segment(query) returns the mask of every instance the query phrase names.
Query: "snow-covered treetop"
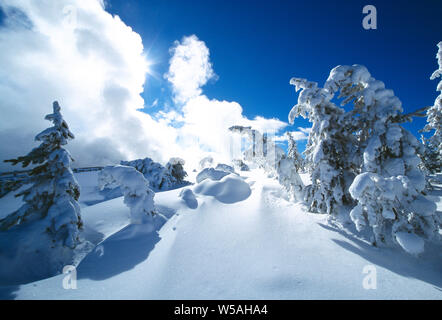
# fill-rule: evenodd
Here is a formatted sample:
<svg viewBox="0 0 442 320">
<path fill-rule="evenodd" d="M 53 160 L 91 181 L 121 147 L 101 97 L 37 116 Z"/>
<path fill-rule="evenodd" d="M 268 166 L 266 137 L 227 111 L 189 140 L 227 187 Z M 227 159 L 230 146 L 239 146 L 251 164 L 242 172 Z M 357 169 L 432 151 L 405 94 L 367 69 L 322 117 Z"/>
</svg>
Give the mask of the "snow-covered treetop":
<svg viewBox="0 0 442 320">
<path fill-rule="evenodd" d="M 430 107 L 427 111 L 427 123 L 422 131 L 427 132 L 434 130 L 433 136 L 429 139 L 427 146 L 430 150 L 430 154 L 433 154 L 434 159 L 431 164 L 427 163 L 427 167 L 429 165 L 434 167 L 439 170 L 442 161 L 442 41 L 438 43 L 438 51 L 436 57 L 438 61 L 438 69 L 431 75 L 430 79 L 433 80 L 441 76 L 441 79 L 437 87 L 437 91 L 441 92 L 436 98 L 433 106 Z"/>
<path fill-rule="evenodd" d="M 179 165 L 177 164 L 184 166 L 185 162 L 186 161 L 181 158 L 177 157 L 172 157 L 168 162 L 169 164 L 174 165 Z"/>
<path fill-rule="evenodd" d="M 302 78 L 292 78 L 289 83 L 295 87 L 295 91 L 301 91 L 298 97 L 298 102 L 291 110 L 288 117 L 290 124 L 293 124 L 296 117 L 301 116 L 304 118 L 309 118 L 310 121 L 314 122 L 319 119 L 326 120 L 335 115 L 339 115 L 344 113 L 344 109 L 338 107 L 330 101 L 333 97 L 333 92 L 324 88 L 320 88 L 316 82 L 312 82 Z M 327 126 L 327 123 L 323 124 Z"/>
<path fill-rule="evenodd" d="M 435 71 L 433 73 L 430 78 L 432 80 L 442 76 L 442 41 L 438 43 L 438 51 L 436 55 L 437 61 L 438 59 L 438 64 L 439 68 Z M 442 77 L 441 80 L 438 85 L 437 90 L 438 91 L 442 91 Z"/>
<path fill-rule="evenodd" d="M 339 98 L 345 98 L 341 104 L 343 106 L 349 102 L 353 101 L 355 107 L 352 113 L 364 114 L 366 120 L 373 120 L 378 119 L 383 122 L 394 119 L 403 111 L 401 101 L 394 94 L 393 90 L 386 89 L 384 82 L 374 79 L 365 66 L 360 65 L 344 66 L 336 66 L 331 72 L 324 86 L 325 90 L 333 95 L 340 91 Z"/>
<path fill-rule="evenodd" d="M 35 164 L 40 164 L 45 162 L 50 154 L 62 146 L 67 144 L 68 140 L 74 139 L 74 134 L 69 129 L 60 112 L 60 107 L 57 101 L 53 101 L 53 113 L 45 116 L 45 119 L 52 122 L 53 126 L 46 129 L 36 135 L 35 140 L 38 141 L 42 141 L 40 145 L 32 150 L 28 155 L 9 160 L 5 160 L 5 162 L 10 162 L 14 165 L 20 162 L 22 163 L 22 167 L 27 167 L 30 163 Z M 70 165 L 68 159 L 72 160 L 67 150 L 64 150 L 57 153 L 62 154 L 63 152 L 65 168 Z M 55 156 L 55 154 L 48 158 L 52 161 Z"/>
<path fill-rule="evenodd" d="M 312 82 L 302 78 L 292 78 L 289 83 L 294 86 L 296 91 L 302 90 L 298 98 L 298 103 L 291 110 L 289 114 L 289 120 L 290 124 L 293 124 L 296 117 L 301 116 L 304 118 L 307 118 L 309 113 L 311 117 L 314 112 L 314 108 L 318 106 L 328 106 L 335 109 L 340 113 L 343 113 L 343 110 L 333 105 L 330 101 L 333 96 L 330 92 L 322 88 L 319 88 L 317 82 Z"/>
<path fill-rule="evenodd" d="M 53 122 L 54 126 L 47 129 L 38 134 L 35 138 L 35 140 L 40 141 L 44 141 L 61 145 L 66 145 L 68 139 L 74 139 L 74 135 L 69 129 L 68 125 L 64 120 L 60 112 L 60 107 L 58 102 L 54 100 L 53 105 L 53 113 L 45 116 L 45 119 Z"/>
</svg>

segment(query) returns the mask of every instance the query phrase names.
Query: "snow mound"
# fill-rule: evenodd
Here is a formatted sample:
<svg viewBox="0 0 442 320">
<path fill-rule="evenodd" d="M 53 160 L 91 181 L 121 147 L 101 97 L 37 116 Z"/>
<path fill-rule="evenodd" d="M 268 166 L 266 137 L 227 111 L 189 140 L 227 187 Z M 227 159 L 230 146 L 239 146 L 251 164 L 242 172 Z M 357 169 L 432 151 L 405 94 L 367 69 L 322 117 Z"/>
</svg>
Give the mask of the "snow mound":
<svg viewBox="0 0 442 320">
<path fill-rule="evenodd" d="M 187 188 L 183 188 L 178 196 L 185 202 L 188 207 L 192 209 L 196 209 L 198 206 L 198 202 L 194 194 L 191 189 Z"/>
<path fill-rule="evenodd" d="M 197 183 L 199 183 L 206 179 L 210 179 L 216 181 L 218 181 L 230 173 L 222 170 L 218 170 L 213 168 L 205 168 L 197 175 L 196 179 Z"/>
<path fill-rule="evenodd" d="M 213 196 L 220 202 L 229 204 L 245 200 L 250 196 L 251 192 L 250 186 L 239 177 L 233 174 L 229 174 L 218 181 L 207 179 L 198 184 L 194 189 L 194 192 L 199 194 Z"/>
<path fill-rule="evenodd" d="M 395 235 L 397 241 L 402 248 L 407 252 L 414 255 L 418 255 L 424 251 L 424 240 L 422 239 L 418 236 L 414 234 L 406 232 L 397 232 Z"/>
<path fill-rule="evenodd" d="M 235 171 L 233 167 L 226 164 L 219 163 L 215 168 L 217 170 L 219 170 L 227 172 L 234 173 Z"/>
</svg>

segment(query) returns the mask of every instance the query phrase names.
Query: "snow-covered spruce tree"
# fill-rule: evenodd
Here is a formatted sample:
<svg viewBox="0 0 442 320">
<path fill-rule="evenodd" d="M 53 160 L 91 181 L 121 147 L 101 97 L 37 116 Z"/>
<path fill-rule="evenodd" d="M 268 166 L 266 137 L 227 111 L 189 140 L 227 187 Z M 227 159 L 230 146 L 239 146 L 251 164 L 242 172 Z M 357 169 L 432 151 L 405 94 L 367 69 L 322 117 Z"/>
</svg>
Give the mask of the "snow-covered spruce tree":
<svg viewBox="0 0 442 320">
<path fill-rule="evenodd" d="M 353 102 L 354 108 L 351 112 L 354 131 L 359 151 L 355 153 L 362 156 L 362 161 L 359 174 L 354 180 L 349 190 L 352 196 L 358 203 L 351 212 L 350 216 L 359 231 L 368 225 L 373 233 L 373 243 L 377 245 L 388 244 L 391 240 L 399 245 L 405 250 L 414 254 L 422 252 L 424 245 L 423 238 L 431 239 L 438 236 L 439 221 L 435 204 L 424 196 L 425 188 L 425 178 L 419 166 L 420 160 L 417 154 L 421 151 L 422 146 L 416 138 L 396 122 L 403 118 L 400 115 L 402 111 L 401 103 L 391 90 L 386 89 L 384 83 L 373 78 L 364 66 L 355 65 L 351 66 L 338 66 L 332 70 L 325 86 L 330 95 L 340 91 L 340 97 L 345 98 L 343 104 Z"/>
<path fill-rule="evenodd" d="M 154 197 L 155 193 L 151 190 L 149 182 L 144 178 L 143 174 L 138 171 L 133 167 L 129 166 L 118 165 L 104 167 L 100 172 L 98 181 L 99 183 L 99 188 L 102 190 L 107 187 L 115 187 L 119 186 L 124 196 L 124 203 L 130 208 L 131 216 L 131 222 L 134 224 L 150 224 L 154 225 L 154 218 L 156 217 L 154 205 Z"/>
<path fill-rule="evenodd" d="M 185 162 L 183 159 L 176 157 L 172 157 L 168 162 L 165 167 L 168 174 L 167 175 L 169 178 L 168 184 L 167 188 L 171 188 L 175 186 L 179 185 L 183 183 L 186 176 L 187 176 L 187 172 L 184 170 L 184 166 Z"/>
<path fill-rule="evenodd" d="M 344 109 L 338 107 L 330 101 L 333 96 L 327 90 L 318 87 L 317 83 L 298 78 L 292 78 L 290 84 L 294 85 L 297 91 L 302 89 L 299 95 L 297 104 L 291 110 L 289 114 L 289 121 L 292 125 L 296 117 L 301 116 L 308 119 L 312 124 L 312 128 L 304 154 L 306 158 L 306 166 L 311 176 L 312 184 L 306 188 L 305 199 L 312 212 L 332 214 L 338 214 L 340 206 L 351 204 L 352 200 L 348 192 L 348 188 L 354 177 L 352 173 L 352 159 L 350 155 L 354 148 L 354 139 L 348 125 L 348 121 Z"/>
<path fill-rule="evenodd" d="M 438 43 L 438 52 L 436 56 L 439 68 L 431 75 L 431 81 L 441 76 L 437 89 L 440 93 L 436 99 L 434 105 L 427 110 L 427 123 L 423 130 L 425 132 L 435 131 L 429 139 L 425 141 L 426 149 L 424 155 L 424 161 L 426 168 L 432 172 L 440 172 L 442 169 L 442 41 Z"/>
<path fill-rule="evenodd" d="M 304 165 L 305 167 L 304 159 L 298 151 L 296 142 L 290 132 L 286 132 L 288 143 L 287 157 L 289 158 L 293 161 L 296 171 L 300 173 L 305 171 L 304 170 Z"/>
<path fill-rule="evenodd" d="M 79 233 L 82 227 L 82 222 L 80 214 L 80 207 L 77 201 L 80 195 L 80 189 L 70 167 L 72 158 L 69 152 L 63 147 L 69 140 L 74 138 L 60 112 L 60 106 L 56 100 L 53 104 L 53 113 L 46 115 L 45 119 L 52 122 L 53 126 L 41 132 L 34 139 L 41 142 L 42 143 L 25 156 L 10 160 L 4 160 L 15 165 L 20 162 L 24 168 L 31 164 L 36 165 L 31 171 L 27 182 L 33 185 L 15 196 L 23 196 L 24 203 L 19 209 L 0 221 L 0 230 L 4 231 L 16 226 L 44 219 L 46 229 L 41 231 L 47 233 L 52 240 L 53 246 L 61 245 L 73 249 L 79 242 Z"/>
<path fill-rule="evenodd" d="M 428 139 L 421 135 L 421 141 L 423 145 L 423 150 L 420 156 L 423 162 L 421 166 L 427 177 L 428 187 L 432 188 L 430 181 L 429 183 L 430 174 L 440 172 L 442 169 L 442 159 L 441 154 L 434 144 L 432 143 L 431 139 Z"/>
</svg>

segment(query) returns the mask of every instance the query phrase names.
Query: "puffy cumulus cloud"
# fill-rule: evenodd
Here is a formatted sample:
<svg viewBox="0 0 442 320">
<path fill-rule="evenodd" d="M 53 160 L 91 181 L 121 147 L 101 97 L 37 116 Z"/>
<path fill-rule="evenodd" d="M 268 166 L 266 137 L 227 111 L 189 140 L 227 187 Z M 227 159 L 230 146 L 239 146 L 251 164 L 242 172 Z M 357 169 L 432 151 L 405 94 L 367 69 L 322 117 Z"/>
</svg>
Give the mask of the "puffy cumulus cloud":
<svg viewBox="0 0 442 320">
<path fill-rule="evenodd" d="M 172 57 L 170 60 L 170 65 L 169 70 L 165 77 L 172 85 L 175 96 L 175 100 L 179 103 L 184 103 L 190 99 L 201 95 L 202 91 L 201 87 L 206 84 L 209 79 L 216 77 L 209 59 L 209 50 L 203 41 L 201 41 L 194 35 L 183 38 L 182 42 L 175 41 L 174 45 L 170 50 Z"/>
<path fill-rule="evenodd" d="M 185 151 L 186 159 L 196 164 L 205 154 L 209 154 L 219 161 L 229 161 L 237 152 L 234 148 L 240 147 L 234 136 L 228 129 L 234 125 L 250 126 L 262 132 L 274 134 L 284 128 L 287 124 L 277 119 L 268 119 L 258 116 L 253 119 L 249 119 L 243 115 L 243 109 L 239 103 L 232 101 L 222 101 L 215 99 L 210 99 L 202 93 L 202 87 L 215 75 L 210 61 L 209 50 L 204 42 L 193 35 L 188 37 L 184 37 L 181 42 L 176 42 L 171 50 L 172 55 L 169 72 L 165 75 L 172 85 L 178 101 L 184 103 L 179 109 L 180 117 L 175 111 L 167 117 L 164 112 L 161 117 L 169 119 L 174 118 L 179 125 L 178 130 L 179 144 Z"/>
<path fill-rule="evenodd" d="M 43 115 L 50 113 L 53 100 L 59 100 L 63 115 L 77 137 L 68 146 L 76 161 L 76 165 L 97 165 L 116 162 L 120 160 L 149 155 L 164 162 L 166 155 L 162 152 L 165 143 L 172 143 L 177 139 L 175 131 L 138 110 L 145 106 L 140 94 L 143 90 L 147 65 L 141 37 L 117 17 L 105 11 L 103 2 L 96 0 L 61 1 L 3 0 L 0 5 L 5 16 L 4 25 L 0 27 L 0 95 L 2 99 L 0 106 L 0 138 L 15 143 L 2 143 L 0 159 L 15 157 L 28 152 L 36 144 L 30 138 L 49 125 Z"/>
<path fill-rule="evenodd" d="M 242 107 L 238 103 L 211 99 L 202 94 L 202 88 L 214 75 L 207 46 L 195 36 L 186 37 L 175 43 L 171 51 L 170 67 L 166 77 L 172 85 L 176 106 L 151 115 L 141 111 L 145 106 L 141 96 L 148 67 L 141 37 L 119 18 L 106 12 L 103 2 L 96 0 L 40 0 L 1 0 L 0 5 L 5 15 L 4 23 L 0 28 L 0 95 L 2 99 L 0 106 L 0 159 L 13 158 L 28 152 L 37 144 L 31 138 L 51 124 L 44 120 L 44 115 L 50 113 L 53 100 L 59 100 L 64 117 L 76 137 L 68 146 L 78 166 L 112 164 L 121 160 L 148 157 L 163 163 L 173 156 L 183 157 L 192 168 L 204 156 L 211 154 L 220 161 L 229 161 L 232 153 L 232 137 L 228 129 L 232 125 L 251 126 L 261 131 L 276 132 L 286 126 L 286 122 L 259 117 L 249 119 L 243 115 Z M 8 165 L 1 163 L 1 169 L 11 169 Z"/>
</svg>

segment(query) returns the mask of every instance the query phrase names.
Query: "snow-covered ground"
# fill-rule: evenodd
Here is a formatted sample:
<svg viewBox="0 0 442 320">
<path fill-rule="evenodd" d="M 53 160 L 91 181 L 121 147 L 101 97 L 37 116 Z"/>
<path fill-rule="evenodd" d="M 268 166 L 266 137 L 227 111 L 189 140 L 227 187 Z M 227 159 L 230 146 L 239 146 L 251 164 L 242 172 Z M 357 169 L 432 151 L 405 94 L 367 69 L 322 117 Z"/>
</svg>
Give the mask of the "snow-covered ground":
<svg viewBox="0 0 442 320">
<path fill-rule="evenodd" d="M 86 238 L 97 246 L 77 267 L 77 289 L 63 289 L 64 274 L 28 284 L 8 286 L 0 284 L 0 298 L 5 299 L 442 299 L 442 248 L 428 246 L 425 253 L 417 258 L 397 249 L 376 248 L 353 235 L 334 227 L 324 215 L 307 213 L 304 207 L 284 200 L 286 196 L 277 181 L 266 177 L 261 170 L 253 170 L 241 173 L 241 178 L 230 174 L 217 182 L 206 180 L 196 185 L 184 187 L 193 190 L 198 204 L 189 206 L 189 192 L 182 193 L 182 189 L 156 193 L 154 200 L 158 211 L 169 219 L 157 234 L 145 229 L 143 225 L 130 225 L 130 212 L 122 197 L 106 200 L 112 197 L 98 192 L 95 172 L 75 174 L 82 188 L 81 202 Z M 9 195 L 0 200 L 2 217 L 21 203 Z M 365 289 L 363 283 L 376 272 L 376 289 Z M 442 210 L 442 187 L 438 185 L 432 196 L 438 199 L 438 210 Z"/>
</svg>

